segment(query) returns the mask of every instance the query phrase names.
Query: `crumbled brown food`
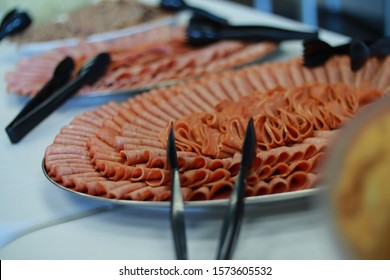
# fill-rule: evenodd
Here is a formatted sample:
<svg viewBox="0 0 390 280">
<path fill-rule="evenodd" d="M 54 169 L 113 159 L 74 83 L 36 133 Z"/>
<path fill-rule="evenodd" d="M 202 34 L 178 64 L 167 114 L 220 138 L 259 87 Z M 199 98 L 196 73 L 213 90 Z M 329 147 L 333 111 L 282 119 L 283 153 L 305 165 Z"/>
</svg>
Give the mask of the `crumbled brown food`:
<svg viewBox="0 0 390 280">
<path fill-rule="evenodd" d="M 89 5 L 73 12 L 69 13 L 65 21 L 59 22 L 52 21 L 42 23 L 34 24 L 23 33 L 11 37 L 12 41 L 19 43 L 39 42 L 70 38 L 75 37 L 85 37 L 93 34 L 122 29 L 128 27 L 163 17 L 169 15 L 156 7 L 144 5 L 134 0 L 119 0 L 117 1 L 103 1 L 93 5 Z"/>
</svg>

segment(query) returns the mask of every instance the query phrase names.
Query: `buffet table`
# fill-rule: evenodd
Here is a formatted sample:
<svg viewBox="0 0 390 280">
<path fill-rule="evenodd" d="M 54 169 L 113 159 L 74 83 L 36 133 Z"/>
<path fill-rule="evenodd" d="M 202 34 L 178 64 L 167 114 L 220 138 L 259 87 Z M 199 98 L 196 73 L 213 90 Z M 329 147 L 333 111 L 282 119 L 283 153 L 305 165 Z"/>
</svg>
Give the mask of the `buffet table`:
<svg viewBox="0 0 390 280">
<path fill-rule="evenodd" d="M 136 205 L 119 205 L 94 200 L 59 189 L 48 181 L 42 173 L 42 160 L 45 150 L 61 127 L 69 123 L 75 115 L 96 107 L 97 103 L 75 102 L 71 100 L 40 124 L 18 144 L 11 144 L 4 130 L 0 135 L 0 175 L 2 179 L 0 186 L 2 194 L 0 198 L 0 259 L 174 259 L 175 257 L 169 218 L 169 209 L 165 207 L 147 207 Z M 239 259 L 336 259 L 340 257 L 335 247 L 324 214 L 315 197 L 304 197 L 284 202 L 257 204 L 247 206 L 234 258 Z M 214 259 L 225 206 L 186 208 L 187 233 L 190 259 Z M 199 0 L 188 1 L 228 18 L 233 23 L 242 24 L 256 23 L 300 29 L 306 28 L 299 23 L 225 1 L 214 1 Z M 6 93 L 4 81 L 0 85 L 0 126 L 4 129 L 25 104 L 26 99 Z M 0 43 L 0 77 L 4 80 L 4 73 L 12 68 L 21 55 L 14 46 L 5 41 Z M 280 50 L 269 59 L 282 60 L 292 56 L 299 56 L 302 52 L 301 42 L 293 41 L 280 44 Z M 320 31 L 320 37 L 332 43 L 345 42 L 345 37 L 326 31 Z"/>
</svg>

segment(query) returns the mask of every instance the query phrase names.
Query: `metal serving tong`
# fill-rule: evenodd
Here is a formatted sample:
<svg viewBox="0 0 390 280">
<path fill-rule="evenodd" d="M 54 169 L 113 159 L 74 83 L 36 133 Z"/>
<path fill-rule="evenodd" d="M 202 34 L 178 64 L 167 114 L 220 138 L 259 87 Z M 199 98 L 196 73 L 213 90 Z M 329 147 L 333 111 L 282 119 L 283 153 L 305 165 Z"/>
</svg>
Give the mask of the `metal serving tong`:
<svg viewBox="0 0 390 280">
<path fill-rule="evenodd" d="M 7 133 L 11 142 L 16 143 L 20 141 L 23 137 L 60 106 L 77 92 L 82 86 L 92 84 L 98 80 L 106 71 L 110 62 L 110 56 L 106 53 L 101 53 L 86 63 L 79 71 L 75 79 L 70 80 L 74 69 L 74 61 L 68 56 L 58 64 L 51 79 L 46 84 L 36 95 L 33 99 L 30 100 L 22 110 L 6 128 Z"/>
<path fill-rule="evenodd" d="M 253 119 L 251 118 L 248 123 L 242 150 L 242 157 L 239 172 L 231 194 L 227 210 L 226 210 L 220 237 L 217 255 L 217 260 L 226 260 L 231 259 L 238 237 L 244 212 L 244 202 L 246 182 L 246 177 L 250 170 L 256 154 L 256 146 L 257 148 Z M 182 197 L 180 182 L 177 159 L 173 122 L 172 121 L 167 147 L 167 156 L 169 165 L 172 171 L 171 215 L 171 222 L 177 259 L 183 260 L 187 259 L 187 254 L 186 235 L 184 213 L 184 205 Z"/>
</svg>

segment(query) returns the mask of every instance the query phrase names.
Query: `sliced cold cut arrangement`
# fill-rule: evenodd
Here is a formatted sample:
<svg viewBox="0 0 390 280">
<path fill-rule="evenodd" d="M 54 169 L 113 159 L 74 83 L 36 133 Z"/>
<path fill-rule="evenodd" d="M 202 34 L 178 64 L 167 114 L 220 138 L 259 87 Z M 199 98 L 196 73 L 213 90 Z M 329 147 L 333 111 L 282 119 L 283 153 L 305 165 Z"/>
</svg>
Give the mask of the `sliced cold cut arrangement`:
<svg viewBox="0 0 390 280">
<path fill-rule="evenodd" d="M 63 127 L 45 153 L 45 167 L 48 174 L 53 180 L 66 187 L 75 191 L 112 199 L 162 201 L 170 198 L 170 176 L 166 160 L 166 146 L 170 120 L 174 123 L 182 192 L 185 200 L 212 200 L 226 198 L 230 193 L 238 172 L 245 127 L 249 118 L 253 117 L 256 129 L 257 155 L 248 182 L 246 196 L 256 196 L 295 191 L 311 188 L 321 179 L 321 164 L 332 141 L 336 141 L 339 130 L 364 107 L 389 92 L 389 57 L 383 60 L 371 59 L 359 72 L 350 72 L 348 57 L 334 57 L 322 67 L 311 69 L 304 68 L 300 59 L 256 65 L 236 70 L 213 74 L 173 86 L 150 91 L 121 103 L 111 102 L 75 117 L 69 125 Z"/>
</svg>

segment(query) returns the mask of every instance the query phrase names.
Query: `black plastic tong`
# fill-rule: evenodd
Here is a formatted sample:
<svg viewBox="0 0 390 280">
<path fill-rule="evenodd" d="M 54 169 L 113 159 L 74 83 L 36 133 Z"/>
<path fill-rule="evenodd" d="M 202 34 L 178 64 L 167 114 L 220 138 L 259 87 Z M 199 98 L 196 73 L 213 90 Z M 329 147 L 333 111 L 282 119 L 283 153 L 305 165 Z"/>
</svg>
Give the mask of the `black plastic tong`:
<svg viewBox="0 0 390 280">
<path fill-rule="evenodd" d="M 304 48 L 304 55 L 303 53 L 304 65 L 307 67 L 316 67 L 323 64 L 334 55 L 349 55 L 351 59 L 351 70 L 356 71 L 360 69 L 370 57 L 382 58 L 390 53 L 390 38 L 382 38 L 375 40 L 364 40 L 355 38 L 345 44 L 334 46 L 329 45 L 328 43 L 317 38 L 318 39 L 311 39 L 305 40 L 303 44 Z"/>
<path fill-rule="evenodd" d="M 72 59 L 66 57 L 57 67 L 52 78 L 43 88 L 26 106 L 6 128 L 6 131 L 12 143 L 17 143 L 29 132 L 54 111 L 77 92 L 82 86 L 92 84 L 98 80 L 106 71 L 110 62 L 110 56 L 106 53 L 101 53 L 86 63 L 80 70 L 74 80 L 68 81 L 73 71 L 74 64 Z"/>
<path fill-rule="evenodd" d="M 311 38 L 315 38 L 319 35 L 317 31 L 310 32 L 298 31 L 274 27 L 257 25 L 240 25 L 242 26 L 224 25 L 225 26 L 210 23 L 202 22 L 198 20 L 193 20 L 188 26 L 186 32 L 187 41 L 190 45 L 197 46 L 213 43 L 220 40 L 231 40 L 254 41 L 268 41 L 279 42 L 287 40 L 302 40 Z"/>
<path fill-rule="evenodd" d="M 21 11 L 19 11 L 16 9 L 12 9 L 4 16 L 0 25 L 0 41 L 5 37 L 11 35 L 13 35 L 20 32 L 24 30 L 30 26 L 32 22 L 32 20 L 29 15 L 25 12 Z"/>
<path fill-rule="evenodd" d="M 257 147 L 253 119 L 251 118 L 248 123 L 242 150 L 242 157 L 239 171 L 229 202 L 225 215 L 221 232 L 217 255 L 217 259 L 222 260 L 226 260 L 231 259 L 233 254 L 240 230 L 242 218 L 244 213 L 244 202 L 246 182 L 246 178 L 252 166 L 256 153 Z M 168 162 L 172 172 L 171 216 L 171 221 L 177 259 L 187 259 L 187 254 L 186 235 L 184 213 L 184 205 L 182 197 L 177 160 L 176 148 L 174 134 L 173 123 L 171 123 L 171 128 L 168 140 L 167 151 Z"/>
</svg>

